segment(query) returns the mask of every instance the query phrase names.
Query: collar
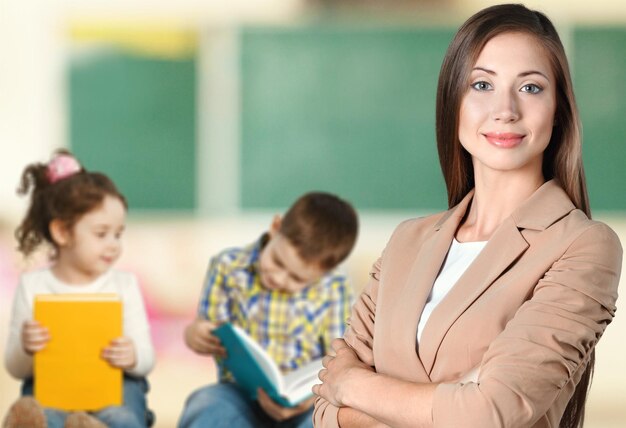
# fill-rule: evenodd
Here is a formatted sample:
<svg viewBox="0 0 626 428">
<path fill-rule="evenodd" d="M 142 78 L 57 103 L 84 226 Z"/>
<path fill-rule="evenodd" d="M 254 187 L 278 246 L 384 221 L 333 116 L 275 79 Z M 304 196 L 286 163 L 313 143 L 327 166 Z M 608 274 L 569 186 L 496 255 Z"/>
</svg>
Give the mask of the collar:
<svg viewBox="0 0 626 428">
<path fill-rule="evenodd" d="M 259 272 L 259 266 L 260 256 L 261 252 L 269 241 L 269 233 L 265 232 L 251 245 L 249 256 L 249 260 L 248 264 L 250 272 Z"/>
</svg>

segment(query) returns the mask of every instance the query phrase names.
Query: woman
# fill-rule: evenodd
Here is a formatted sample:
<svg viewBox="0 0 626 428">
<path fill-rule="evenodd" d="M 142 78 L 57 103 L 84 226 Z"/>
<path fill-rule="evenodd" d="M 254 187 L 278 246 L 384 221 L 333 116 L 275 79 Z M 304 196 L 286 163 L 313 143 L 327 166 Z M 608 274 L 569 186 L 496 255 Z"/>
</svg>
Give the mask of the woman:
<svg viewBox="0 0 626 428">
<path fill-rule="evenodd" d="M 623 250 L 615 233 L 606 225 L 591 220 L 581 157 L 580 127 L 566 57 L 555 28 L 545 16 L 520 5 L 500 5 L 481 10 L 461 27 L 448 49 L 440 73 L 437 100 L 437 137 L 440 160 L 448 191 L 450 211 L 405 222 L 396 229 L 380 259 L 373 266 L 371 278 L 355 306 L 346 336 L 333 344 L 335 355 L 326 357 L 314 393 L 318 395 L 314 417 L 316 426 L 366 427 L 370 426 L 445 427 L 575 427 L 581 425 L 596 343 L 614 315 Z"/>
</svg>

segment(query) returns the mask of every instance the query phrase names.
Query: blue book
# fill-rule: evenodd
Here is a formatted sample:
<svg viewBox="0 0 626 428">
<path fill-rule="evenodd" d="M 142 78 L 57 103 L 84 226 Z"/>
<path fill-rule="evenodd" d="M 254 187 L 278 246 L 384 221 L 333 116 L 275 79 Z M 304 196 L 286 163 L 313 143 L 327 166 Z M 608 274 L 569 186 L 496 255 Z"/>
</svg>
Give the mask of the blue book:
<svg viewBox="0 0 626 428">
<path fill-rule="evenodd" d="M 213 334 L 219 338 L 227 351 L 227 356 L 223 361 L 224 366 L 232 373 L 237 383 L 248 395 L 253 400 L 257 400 L 257 388 L 261 388 L 277 403 L 285 407 L 293 407 L 313 395 L 311 389 L 313 385 L 320 382 L 317 376 L 322 367 L 322 359 L 317 359 L 283 376 L 278 367 L 266 351 L 242 329 L 229 323 L 225 323 L 214 330 Z"/>
</svg>

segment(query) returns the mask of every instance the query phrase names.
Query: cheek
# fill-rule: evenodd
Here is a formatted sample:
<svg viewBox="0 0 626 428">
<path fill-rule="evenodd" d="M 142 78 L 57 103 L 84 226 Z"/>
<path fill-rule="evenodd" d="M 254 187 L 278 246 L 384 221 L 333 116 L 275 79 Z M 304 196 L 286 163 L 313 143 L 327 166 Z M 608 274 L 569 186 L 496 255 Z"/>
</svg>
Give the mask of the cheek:
<svg viewBox="0 0 626 428">
<path fill-rule="evenodd" d="M 529 110 L 532 115 L 531 119 L 534 124 L 535 136 L 536 140 L 547 147 L 552 134 L 554 126 L 554 111 L 549 108 L 545 108 L 537 107 Z"/>
<path fill-rule="evenodd" d="M 482 110 L 481 104 L 473 100 L 469 97 L 465 97 L 460 107 L 459 114 L 459 138 L 462 144 L 467 143 L 467 139 L 477 134 L 484 114 Z"/>
<path fill-rule="evenodd" d="M 261 272 L 265 272 L 272 269 L 272 264 L 268 257 L 266 257 L 262 254 L 259 260 L 259 267 Z"/>
</svg>

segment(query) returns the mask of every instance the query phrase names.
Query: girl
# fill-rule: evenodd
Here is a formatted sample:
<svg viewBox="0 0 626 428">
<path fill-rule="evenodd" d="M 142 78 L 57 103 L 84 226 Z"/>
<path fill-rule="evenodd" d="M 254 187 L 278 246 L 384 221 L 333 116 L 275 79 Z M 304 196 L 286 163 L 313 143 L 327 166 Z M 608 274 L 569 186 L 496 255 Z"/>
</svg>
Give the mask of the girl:
<svg viewBox="0 0 626 428">
<path fill-rule="evenodd" d="M 419 427 L 580 427 L 597 342 L 614 315 L 623 252 L 617 236 L 607 225 L 591 220 L 581 156 L 580 127 L 566 57 L 555 28 L 545 15 L 518 5 L 498 5 L 478 12 L 461 27 L 448 49 L 440 73 L 437 100 L 437 139 L 440 161 L 447 186 L 450 209 L 444 213 L 405 222 L 396 229 L 379 261 L 373 267 L 370 281 L 354 308 L 352 319 L 343 340 L 334 342 L 335 356 L 327 356 L 314 391 L 318 396 L 315 413 L 316 426 L 366 427 L 370 426 Z"/>
<path fill-rule="evenodd" d="M 19 250 L 27 257 L 43 244 L 51 245 L 51 265 L 46 268 L 22 275 L 14 300 L 5 363 L 11 376 L 23 380 L 22 397 L 10 408 L 4 427 L 103 427 L 145 427 L 148 423 L 145 398 L 147 383 L 144 378 L 154 366 L 154 354 L 147 319 L 136 279 L 133 275 L 110 269 L 121 253 L 121 238 L 124 230 L 127 205 L 124 197 L 107 176 L 99 173 L 86 171 L 68 151 L 59 151 L 48 164 L 37 163 L 27 166 L 23 172 L 18 193 L 24 195 L 30 194 L 30 204 L 26 215 L 16 232 Z M 123 336 L 111 342 L 102 352 L 102 357 L 112 366 L 124 370 L 123 405 L 110 407 L 88 414 L 81 412 L 71 414 L 51 408 L 42 409 L 33 398 L 33 355 L 45 348 L 50 337 L 46 327 L 31 319 L 34 295 L 58 293 L 116 293 L 121 297 L 123 308 Z"/>
</svg>

